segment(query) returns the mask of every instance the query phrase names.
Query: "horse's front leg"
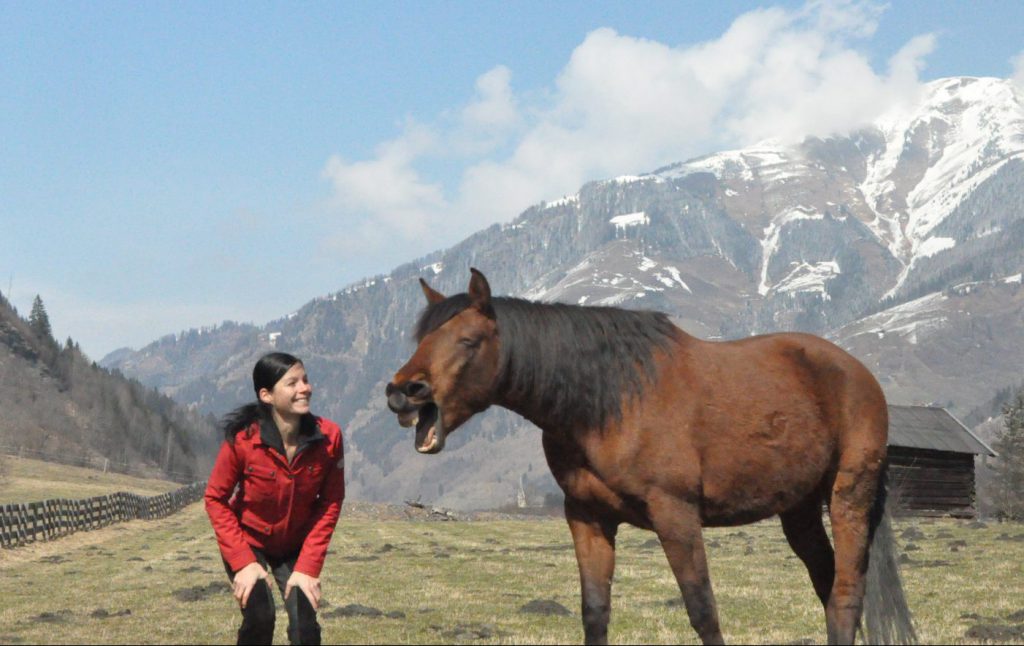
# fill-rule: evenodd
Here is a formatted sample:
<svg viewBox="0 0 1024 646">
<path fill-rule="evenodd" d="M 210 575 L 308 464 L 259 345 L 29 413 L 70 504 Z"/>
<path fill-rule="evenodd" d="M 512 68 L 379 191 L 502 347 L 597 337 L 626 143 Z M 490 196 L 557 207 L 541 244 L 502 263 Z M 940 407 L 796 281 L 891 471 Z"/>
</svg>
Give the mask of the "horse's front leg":
<svg viewBox="0 0 1024 646">
<path fill-rule="evenodd" d="M 663 494 L 651 497 L 648 507 L 651 520 L 681 591 L 691 625 L 704 644 L 723 644 L 724 640 L 720 628 L 715 601 L 711 585 L 702 535 L 700 516 L 696 506 L 668 494 Z"/>
<path fill-rule="evenodd" d="M 573 539 L 580 577 L 582 602 L 582 614 L 586 644 L 608 644 L 607 630 L 610 617 L 611 583 L 614 570 L 616 524 L 598 519 L 578 502 L 566 497 L 565 504 L 565 514 Z"/>
</svg>

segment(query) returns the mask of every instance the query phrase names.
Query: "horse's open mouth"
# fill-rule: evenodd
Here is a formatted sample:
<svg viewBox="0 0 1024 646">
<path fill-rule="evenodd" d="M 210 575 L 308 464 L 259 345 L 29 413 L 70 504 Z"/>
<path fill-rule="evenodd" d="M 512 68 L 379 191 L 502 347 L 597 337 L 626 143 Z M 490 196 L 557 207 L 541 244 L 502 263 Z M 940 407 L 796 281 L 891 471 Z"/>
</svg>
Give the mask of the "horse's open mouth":
<svg viewBox="0 0 1024 646">
<path fill-rule="evenodd" d="M 440 452 L 444 447 L 445 433 L 441 423 L 440 409 L 432 402 L 428 402 L 419 409 L 416 422 L 415 445 L 418 452 L 427 454 Z"/>
</svg>

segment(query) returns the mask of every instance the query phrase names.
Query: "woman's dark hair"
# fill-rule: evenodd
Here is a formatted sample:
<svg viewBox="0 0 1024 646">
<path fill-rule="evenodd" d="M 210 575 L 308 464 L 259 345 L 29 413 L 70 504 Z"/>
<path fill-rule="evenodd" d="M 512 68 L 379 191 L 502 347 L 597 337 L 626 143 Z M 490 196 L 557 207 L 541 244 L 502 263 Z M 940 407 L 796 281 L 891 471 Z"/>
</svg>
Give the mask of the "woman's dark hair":
<svg viewBox="0 0 1024 646">
<path fill-rule="evenodd" d="M 221 422 L 221 427 L 228 442 L 232 441 L 237 433 L 247 428 L 254 422 L 269 414 L 269 405 L 259 402 L 258 393 L 262 389 L 272 390 L 275 384 L 294 366 L 302 363 L 300 359 L 290 354 L 279 352 L 273 352 L 265 355 L 258 360 L 253 370 L 252 376 L 254 392 L 258 395 L 256 401 L 239 407 L 224 416 Z"/>
</svg>

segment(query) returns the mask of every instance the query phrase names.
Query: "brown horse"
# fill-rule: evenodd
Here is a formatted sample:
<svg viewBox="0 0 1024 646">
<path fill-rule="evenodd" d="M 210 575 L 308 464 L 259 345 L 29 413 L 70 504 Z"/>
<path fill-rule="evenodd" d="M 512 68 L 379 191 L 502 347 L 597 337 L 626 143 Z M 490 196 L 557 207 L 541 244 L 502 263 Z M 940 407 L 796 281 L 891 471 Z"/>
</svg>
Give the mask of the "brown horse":
<svg viewBox="0 0 1024 646">
<path fill-rule="evenodd" d="M 866 637 L 873 642 L 909 642 L 916 639 L 896 569 L 891 531 L 885 513 L 885 465 L 888 423 L 886 401 L 876 380 L 862 364 L 832 343 L 806 334 L 775 334 L 728 342 L 703 342 L 678 329 L 661 313 L 492 298 L 486 278 L 474 268 L 467 293 L 446 298 L 421 281 L 428 303 L 416 327 L 417 350 L 386 388 L 388 403 L 403 426 L 415 426 L 415 448 L 422 453 L 441 452 L 447 434 L 492 404 L 511 409 L 541 428 L 546 459 L 565 496 L 565 514 L 574 542 L 581 584 L 585 642 L 606 644 L 617 527 L 624 522 L 656 532 L 680 588 L 691 624 L 705 644 L 723 642 L 702 539 L 702 526 L 733 526 L 780 515 L 786 540 L 805 565 L 824 608 L 829 643 L 853 643 L 865 602 Z M 834 549 L 823 526 L 822 502 L 829 504 Z"/>
</svg>

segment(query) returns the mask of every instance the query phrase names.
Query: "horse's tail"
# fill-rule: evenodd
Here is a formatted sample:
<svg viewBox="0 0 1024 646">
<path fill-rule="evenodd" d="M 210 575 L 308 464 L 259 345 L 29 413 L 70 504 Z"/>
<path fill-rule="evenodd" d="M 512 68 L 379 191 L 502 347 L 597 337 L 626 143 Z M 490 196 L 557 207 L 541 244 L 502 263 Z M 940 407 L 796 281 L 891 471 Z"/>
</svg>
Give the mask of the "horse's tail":
<svg viewBox="0 0 1024 646">
<path fill-rule="evenodd" d="M 870 516 L 870 534 L 871 538 L 864 604 L 863 625 L 867 644 L 913 644 L 918 639 L 904 594 L 896 554 L 896 544 L 889 513 L 891 502 L 888 506 L 887 468 L 883 468 L 879 482 L 878 491 Z"/>
</svg>

